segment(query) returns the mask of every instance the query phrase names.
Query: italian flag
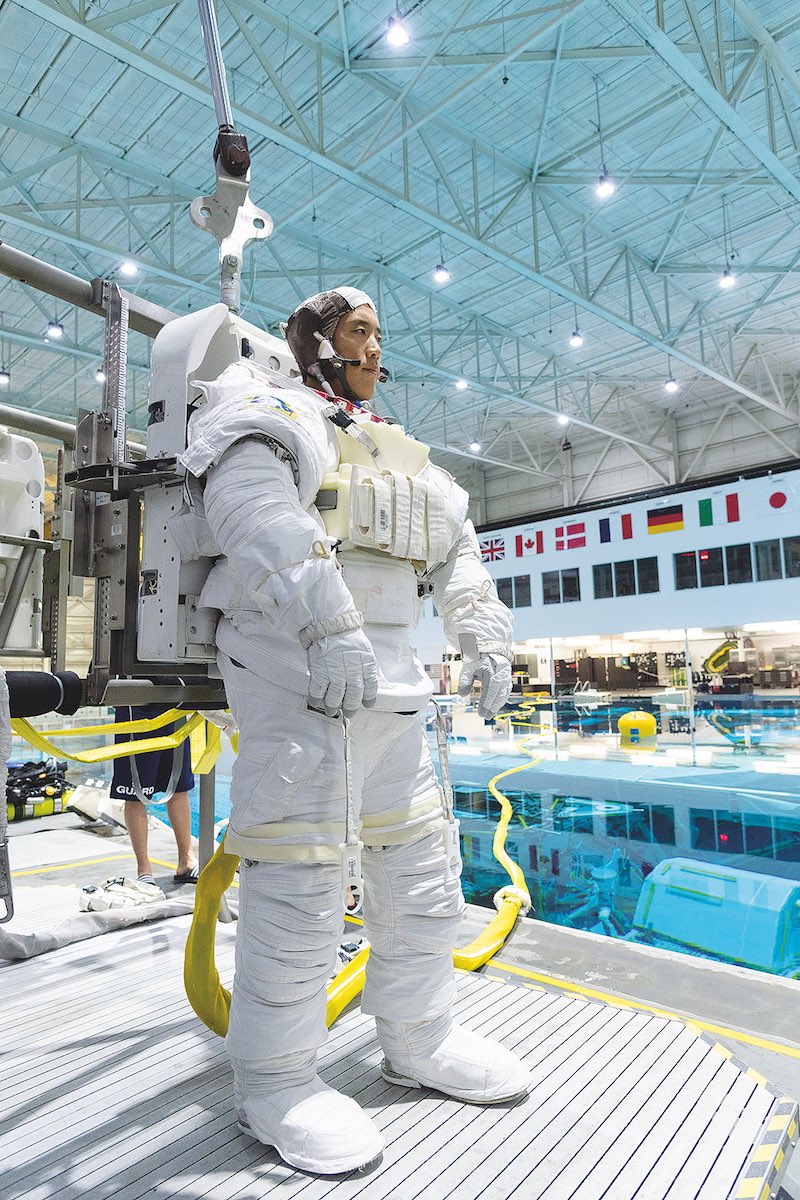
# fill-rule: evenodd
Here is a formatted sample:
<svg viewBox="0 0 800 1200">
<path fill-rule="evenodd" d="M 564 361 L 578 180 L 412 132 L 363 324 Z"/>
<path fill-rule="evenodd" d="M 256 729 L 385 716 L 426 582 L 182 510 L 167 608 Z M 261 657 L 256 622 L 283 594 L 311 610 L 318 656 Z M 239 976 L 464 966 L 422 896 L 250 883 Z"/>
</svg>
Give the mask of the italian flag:
<svg viewBox="0 0 800 1200">
<path fill-rule="evenodd" d="M 738 497 L 736 493 L 726 494 L 717 493 L 709 497 L 698 501 L 699 525 L 705 527 L 727 523 L 739 522 L 739 510 Z"/>
</svg>

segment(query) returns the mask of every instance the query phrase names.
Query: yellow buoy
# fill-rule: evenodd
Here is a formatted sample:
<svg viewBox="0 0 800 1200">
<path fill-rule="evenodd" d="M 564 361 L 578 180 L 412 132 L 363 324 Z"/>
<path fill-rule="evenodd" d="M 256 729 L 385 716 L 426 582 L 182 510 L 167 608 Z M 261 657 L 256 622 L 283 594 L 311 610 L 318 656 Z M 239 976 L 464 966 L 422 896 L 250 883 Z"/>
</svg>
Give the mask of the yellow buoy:
<svg viewBox="0 0 800 1200">
<path fill-rule="evenodd" d="M 632 711 L 623 714 L 618 721 L 621 748 L 644 747 L 653 747 L 656 743 L 657 724 L 656 719 L 652 713 L 641 711 Z"/>
</svg>

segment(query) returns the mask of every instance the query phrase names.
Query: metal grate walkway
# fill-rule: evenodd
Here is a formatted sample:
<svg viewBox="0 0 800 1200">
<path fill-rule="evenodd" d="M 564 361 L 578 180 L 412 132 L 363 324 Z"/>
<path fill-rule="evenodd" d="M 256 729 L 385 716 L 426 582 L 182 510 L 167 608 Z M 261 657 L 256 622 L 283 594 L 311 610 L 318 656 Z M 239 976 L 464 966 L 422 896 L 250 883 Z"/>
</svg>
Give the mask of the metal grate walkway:
<svg viewBox="0 0 800 1200">
<path fill-rule="evenodd" d="M 776 1190 L 782 1160 L 796 1131 L 797 1109 L 756 1076 L 678 1022 L 550 992 L 527 990 L 472 975 L 460 978 L 459 1019 L 477 1031 L 498 1037 L 526 1059 L 539 1083 L 522 1104 L 483 1109 L 385 1083 L 372 1021 L 355 1011 L 337 1022 L 324 1052 L 322 1075 L 364 1105 L 384 1132 L 389 1147 L 381 1164 L 370 1171 L 330 1180 L 308 1176 L 281 1165 L 274 1153 L 239 1134 L 233 1117 L 230 1074 L 222 1042 L 198 1023 L 182 992 L 182 952 L 189 919 L 177 919 L 114 933 L 2 969 L 4 1044 L 0 1133 L 0 1190 L 6 1199 L 183 1197 L 187 1200 L 249 1200 L 273 1194 L 277 1200 L 321 1198 L 503 1200 L 751 1200 Z M 217 938 L 220 974 L 231 982 L 234 926 L 220 926 Z"/>
</svg>

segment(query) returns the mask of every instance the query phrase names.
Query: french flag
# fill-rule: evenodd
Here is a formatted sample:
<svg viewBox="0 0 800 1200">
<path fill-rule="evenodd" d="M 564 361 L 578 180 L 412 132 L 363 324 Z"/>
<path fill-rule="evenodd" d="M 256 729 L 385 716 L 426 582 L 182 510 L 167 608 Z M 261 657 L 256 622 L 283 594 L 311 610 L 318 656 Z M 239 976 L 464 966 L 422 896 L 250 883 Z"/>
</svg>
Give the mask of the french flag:
<svg viewBox="0 0 800 1200">
<path fill-rule="evenodd" d="M 611 514 L 609 517 L 598 519 L 600 543 L 611 543 L 623 540 L 633 539 L 632 522 L 632 513 Z"/>
</svg>

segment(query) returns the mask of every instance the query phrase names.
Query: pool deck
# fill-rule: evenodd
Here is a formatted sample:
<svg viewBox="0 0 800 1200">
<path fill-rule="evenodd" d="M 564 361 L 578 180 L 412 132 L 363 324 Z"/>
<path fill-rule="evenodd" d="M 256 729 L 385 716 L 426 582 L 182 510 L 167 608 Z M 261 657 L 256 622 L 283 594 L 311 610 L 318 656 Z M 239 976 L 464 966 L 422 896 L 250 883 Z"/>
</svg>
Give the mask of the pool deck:
<svg viewBox="0 0 800 1200">
<path fill-rule="evenodd" d="M 699 1029 L 790 1097 L 800 1101 L 800 1047 L 797 1015 L 800 1011 L 800 983 L 679 954 L 613 940 L 592 934 L 523 918 L 484 974 L 533 992 L 592 1001 L 614 1009 L 659 1017 L 672 1016 Z M 27 903 L 43 888 L 76 892 L 84 883 L 97 883 L 111 875 L 129 874 L 135 865 L 126 835 L 102 830 L 88 831 L 80 819 L 70 816 L 25 823 L 10 828 L 12 869 L 23 921 Z M 191 905 L 191 889 L 173 886 L 174 848 L 168 829 L 153 829 L 151 847 L 158 882 L 178 901 Z M 488 922 L 487 910 L 470 905 L 461 931 L 460 944 L 468 943 Z M 789 1161 L 781 1191 L 782 1200 L 800 1200 L 800 1155 Z"/>
</svg>

